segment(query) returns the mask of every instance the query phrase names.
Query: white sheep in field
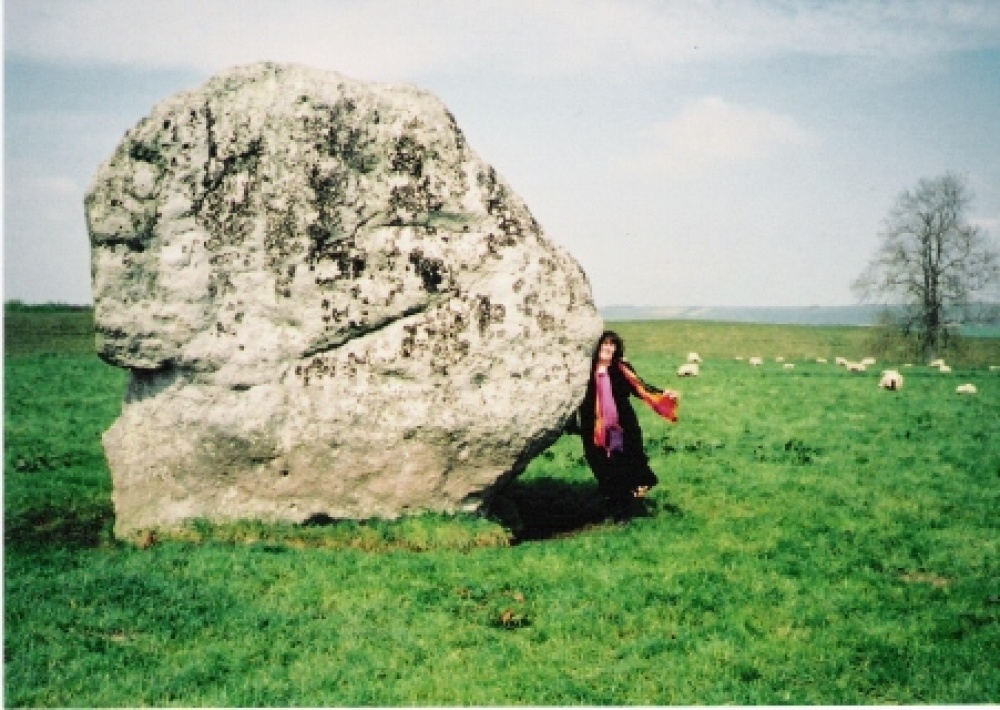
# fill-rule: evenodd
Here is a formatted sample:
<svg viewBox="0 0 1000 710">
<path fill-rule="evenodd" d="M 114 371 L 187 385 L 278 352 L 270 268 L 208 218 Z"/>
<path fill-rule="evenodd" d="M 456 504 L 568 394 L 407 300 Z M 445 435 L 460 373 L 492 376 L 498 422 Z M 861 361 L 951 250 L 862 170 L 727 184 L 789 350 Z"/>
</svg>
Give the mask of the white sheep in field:
<svg viewBox="0 0 1000 710">
<path fill-rule="evenodd" d="M 763 358 L 754 356 L 756 357 L 750 357 L 748 361 L 751 366 L 758 367 L 763 365 Z"/>
<path fill-rule="evenodd" d="M 974 384 L 968 383 L 960 385 L 955 389 L 957 394 L 977 394 L 977 389 Z"/>
<path fill-rule="evenodd" d="M 876 364 L 876 359 L 872 357 L 866 357 L 861 360 L 861 364 L 868 366 L 872 366 Z"/>
<path fill-rule="evenodd" d="M 945 365 L 945 361 L 942 359 L 935 359 L 928 364 L 928 366 L 934 368 L 938 368 Z"/>
<path fill-rule="evenodd" d="M 775 358 L 775 362 L 778 363 L 783 363 L 785 360 L 785 358 L 781 356 L 779 356 Z"/>
<path fill-rule="evenodd" d="M 847 359 L 843 357 L 836 357 L 835 360 L 835 364 L 839 366 L 843 366 L 847 367 L 848 363 Z"/>
<path fill-rule="evenodd" d="M 828 360 L 825 358 L 820 357 L 816 359 L 816 363 L 819 364 L 827 364 Z"/>
<path fill-rule="evenodd" d="M 898 390 L 902 388 L 903 384 L 903 377 L 897 370 L 884 370 L 882 373 L 881 379 L 878 385 L 881 388 L 889 390 Z"/>
<path fill-rule="evenodd" d="M 677 376 L 682 377 L 697 377 L 699 374 L 699 365 L 696 363 L 687 363 L 680 366 L 677 371 Z"/>
<path fill-rule="evenodd" d="M 698 353 L 694 352 L 690 352 L 687 357 L 687 363 L 701 363 L 702 361 Z"/>
<path fill-rule="evenodd" d="M 783 365 L 783 369 L 788 370 L 793 370 L 796 366 L 792 363 L 787 363 Z"/>
<path fill-rule="evenodd" d="M 944 373 L 950 373 L 952 372 L 952 368 L 945 364 L 943 364 L 938 367 L 939 372 Z"/>
<path fill-rule="evenodd" d="M 849 362 L 846 363 L 846 367 L 849 372 L 866 372 L 867 366 L 862 363 Z"/>
</svg>

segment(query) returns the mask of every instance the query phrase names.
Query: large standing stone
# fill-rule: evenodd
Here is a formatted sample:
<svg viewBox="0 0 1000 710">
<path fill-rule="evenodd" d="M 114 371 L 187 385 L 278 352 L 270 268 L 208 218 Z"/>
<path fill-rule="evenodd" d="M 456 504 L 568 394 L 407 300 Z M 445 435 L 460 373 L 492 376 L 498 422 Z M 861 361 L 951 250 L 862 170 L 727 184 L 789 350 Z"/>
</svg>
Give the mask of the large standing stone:
<svg viewBox="0 0 1000 710">
<path fill-rule="evenodd" d="M 202 87 L 164 100 L 124 138 L 112 157 L 100 167 L 85 200 L 91 243 L 98 354 L 106 361 L 131 371 L 121 416 L 103 436 L 113 480 L 118 535 L 197 518 L 301 521 L 320 514 L 335 517 L 393 517 L 407 512 L 475 510 L 554 438 L 584 392 L 591 348 L 601 326 L 585 276 L 569 254 L 548 241 L 522 201 L 469 147 L 451 115 L 437 99 L 412 87 L 363 83 L 301 66 L 258 64 L 221 72 Z"/>
</svg>

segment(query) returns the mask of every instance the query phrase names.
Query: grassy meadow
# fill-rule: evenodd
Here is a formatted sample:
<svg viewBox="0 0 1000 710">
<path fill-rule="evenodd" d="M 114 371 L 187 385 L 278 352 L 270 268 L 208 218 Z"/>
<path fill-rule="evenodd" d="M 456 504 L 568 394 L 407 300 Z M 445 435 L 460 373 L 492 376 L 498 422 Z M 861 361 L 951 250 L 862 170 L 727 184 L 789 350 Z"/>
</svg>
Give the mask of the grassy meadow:
<svg viewBox="0 0 1000 710">
<path fill-rule="evenodd" d="M 4 701 L 7 706 L 250 706 L 850 704 L 1000 703 L 1000 370 L 1000 338 L 972 339 L 950 358 L 955 372 L 946 375 L 922 366 L 903 369 L 905 388 L 895 393 L 876 388 L 882 363 L 862 375 L 814 359 L 872 355 L 872 329 L 652 321 L 611 324 L 624 336 L 629 357 L 645 380 L 682 392 L 679 424 L 663 424 L 637 403 L 649 455 L 662 483 L 624 525 L 604 518 L 577 438 L 564 436 L 507 489 L 489 517 L 431 517 L 325 525 L 198 524 L 141 548 L 113 540 L 110 482 L 99 438 L 118 414 L 125 376 L 93 356 L 89 310 L 17 308 L 5 312 L 4 405 Z M 700 377 L 680 380 L 673 374 L 690 350 L 704 358 Z M 978 385 L 975 397 L 953 393 L 963 381 Z M 754 355 L 767 359 L 759 369 L 733 359 Z M 789 371 L 774 361 L 778 355 L 797 366 Z"/>
</svg>

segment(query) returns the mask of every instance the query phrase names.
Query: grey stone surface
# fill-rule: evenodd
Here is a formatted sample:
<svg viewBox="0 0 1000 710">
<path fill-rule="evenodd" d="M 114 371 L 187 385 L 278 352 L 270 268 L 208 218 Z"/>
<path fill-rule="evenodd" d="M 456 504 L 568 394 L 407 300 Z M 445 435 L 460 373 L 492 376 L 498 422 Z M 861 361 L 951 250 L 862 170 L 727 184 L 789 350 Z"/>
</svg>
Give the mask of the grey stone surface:
<svg viewBox="0 0 1000 710">
<path fill-rule="evenodd" d="M 472 151 L 448 110 L 432 95 L 408 86 L 365 83 L 299 65 L 256 64 L 224 71 L 199 88 L 166 99 L 126 135 L 112 156 L 100 166 L 86 197 L 99 356 L 131 372 L 121 416 L 103 436 L 113 480 L 117 534 L 171 526 L 191 518 L 301 521 L 318 514 L 349 518 L 393 517 L 415 511 L 474 511 L 553 439 L 584 393 L 592 345 L 602 328 L 585 275 L 568 253 L 547 239 L 521 199 Z"/>
</svg>

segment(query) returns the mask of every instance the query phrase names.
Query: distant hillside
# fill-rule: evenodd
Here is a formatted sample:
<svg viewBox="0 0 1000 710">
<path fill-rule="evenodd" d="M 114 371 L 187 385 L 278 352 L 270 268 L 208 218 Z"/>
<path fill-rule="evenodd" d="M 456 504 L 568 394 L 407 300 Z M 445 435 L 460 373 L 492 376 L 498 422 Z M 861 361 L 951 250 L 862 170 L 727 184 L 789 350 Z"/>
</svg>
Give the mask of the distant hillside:
<svg viewBox="0 0 1000 710">
<path fill-rule="evenodd" d="M 610 306 L 599 310 L 603 318 L 613 321 L 642 320 L 700 320 L 771 324 L 814 325 L 849 325 L 864 326 L 875 324 L 879 309 L 872 306 L 796 307 L 660 307 Z"/>
<path fill-rule="evenodd" d="M 643 307 L 618 305 L 599 309 L 603 318 L 608 321 L 670 320 L 694 320 L 765 324 L 824 326 L 870 326 L 876 323 L 881 307 L 873 306 L 750 307 Z M 995 319 L 987 325 L 965 325 L 961 327 L 962 335 L 980 337 L 1000 337 L 1000 324 Z M 994 313 L 1000 311 L 994 304 Z"/>
</svg>

